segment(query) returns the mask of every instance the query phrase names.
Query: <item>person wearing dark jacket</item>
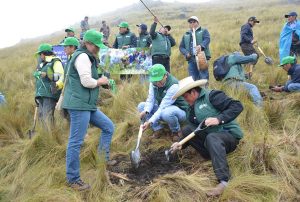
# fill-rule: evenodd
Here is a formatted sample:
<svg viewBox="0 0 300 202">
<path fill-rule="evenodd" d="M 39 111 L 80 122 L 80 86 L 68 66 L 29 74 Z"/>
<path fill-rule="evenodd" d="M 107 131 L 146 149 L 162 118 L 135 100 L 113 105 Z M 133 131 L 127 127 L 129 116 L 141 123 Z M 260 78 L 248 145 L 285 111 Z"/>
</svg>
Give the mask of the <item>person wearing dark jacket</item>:
<svg viewBox="0 0 300 202">
<path fill-rule="evenodd" d="M 155 32 L 158 21 L 158 20 L 155 16 L 154 21 L 154 22 L 151 27 L 150 31 L 150 35 L 152 40 L 152 47 L 151 51 L 152 59 L 152 64 L 162 64 L 170 74 L 170 65 L 171 47 L 175 46 L 176 44 L 175 40 L 170 34 L 171 27 L 169 26 L 161 27 L 159 31 L 160 32 Z"/>
<path fill-rule="evenodd" d="M 179 91 L 174 95 L 173 99 L 175 99 L 179 96 L 183 96 L 185 100 L 189 103 L 190 107 L 187 112 L 188 125 L 183 128 L 182 131 L 183 137 L 187 136 L 195 130 L 200 124 L 203 126 L 201 131 L 196 132 L 196 137 L 194 137 L 185 144 L 181 146 L 178 142 L 174 143 L 171 147 L 171 154 L 190 145 L 200 153 L 205 158 L 211 159 L 215 174 L 219 183 L 215 188 L 207 192 L 207 196 L 217 196 L 223 193 L 224 190 L 227 185 L 230 178 L 230 173 L 226 157 L 226 154 L 234 151 L 239 143 L 243 136 L 243 133 L 239 125 L 235 120 L 243 110 L 243 106 L 240 102 L 229 97 L 223 91 L 213 90 L 209 90 L 202 88 L 206 83 L 207 80 L 200 80 L 194 81 L 191 76 L 180 81 L 179 82 Z"/>
<path fill-rule="evenodd" d="M 290 81 L 289 79 L 284 86 L 276 86 L 270 89 L 276 92 L 283 92 L 281 91 L 290 92 L 300 92 L 300 65 L 296 63 L 296 58 L 291 56 L 286 56 L 288 57 L 283 58 L 281 64 L 278 66 L 280 66 L 287 72 L 290 77 Z"/>
<path fill-rule="evenodd" d="M 255 53 L 258 56 L 256 60 L 252 63 L 248 65 L 248 71 L 247 73 L 249 78 L 251 78 L 254 65 L 256 64 L 259 58 L 259 55 L 255 49 L 253 45 L 258 42 L 254 39 L 253 32 L 253 30 L 252 30 L 255 25 L 261 21 L 257 20 L 255 16 L 248 18 L 248 22 L 241 27 L 240 36 L 240 45 L 241 49 L 245 56 L 251 55 Z"/>
<path fill-rule="evenodd" d="M 119 25 L 119 33 L 116 37 L 115 41 L 113 45 L 113 48 L 118 49 L 123 49 L 132 48 L 136 47 L 137 43 L 137 39 L 135 34 L 131 32 L 130 31 L 129 26 L 127 22 L 121 22 Z"/>
<path fill-rule="evenodd" d="M 137 47 L 142 48 L 146 48 L 150 47 L 151 43 L 152 43 L 149 33 L 147 31 L 147 25 L 145 24 L 141 24 L 139 25 L 135 25 L 138 27 L 139 37 L 137 37 Z"/>
<path fill-rule="evenodd" d="M 184 56 L 188 62 L 188 67 L 189 75 L 193 77 L 194 80 L 205 79 L 209 79 L 209 74 L 208 70 L 199 70 L 197 67 L 195 56 L 202 49 L 205 53 L 207 61 L 211 58 L 211 54 L 209 49 L 210 39 L 210 35 L 207 29 L 203 28 L 204 27 L 199 26 L 199 21 L 198 17 L 194 16 L 193 16 L 188 19 L 188 21 L 190 30 L 186 32 L 182 38 L 179 48 L 180 51 Z M 193 47 L 193 36 L 192 38 L 193 29 L 195 29 L 196 41 L 196 47 Z"/>
</svg>

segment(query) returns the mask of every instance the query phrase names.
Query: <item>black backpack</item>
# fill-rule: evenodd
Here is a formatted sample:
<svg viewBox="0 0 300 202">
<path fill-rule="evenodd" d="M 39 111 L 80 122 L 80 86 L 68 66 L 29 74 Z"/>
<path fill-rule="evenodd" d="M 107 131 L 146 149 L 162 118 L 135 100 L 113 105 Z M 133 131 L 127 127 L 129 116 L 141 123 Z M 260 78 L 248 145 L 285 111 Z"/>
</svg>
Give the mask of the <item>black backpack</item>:
<svg viewBox="0 0 300 202">
<path fill-rule="evenodd" d="M 224 55 L 220 57 L 215 60 L 213 64 L 213 72 L 214 76 L 217 81 L 221 81 L 226 75 L 229 72 L 230 68 L 230 67 L 227 62 L 228 58 L 228 55 Z"/>
</svg>

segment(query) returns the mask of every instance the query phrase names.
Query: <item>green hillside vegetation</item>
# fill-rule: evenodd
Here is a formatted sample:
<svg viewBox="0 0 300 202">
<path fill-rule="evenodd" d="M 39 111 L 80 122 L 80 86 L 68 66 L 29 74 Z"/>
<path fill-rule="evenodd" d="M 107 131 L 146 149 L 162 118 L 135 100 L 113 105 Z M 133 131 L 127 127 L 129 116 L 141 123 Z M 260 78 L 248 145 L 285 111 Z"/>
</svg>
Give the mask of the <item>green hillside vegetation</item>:
<svg viewBox="0 0 300 202">
<path fill-rule="evenodd" d="M 36 65 L 36 60 L 33 55 L 41 41 L 56 44 L 65 36 L 62 30 L 47 37 L 25 41 L 15 46 L 0 50 L 0 91 L 6 95 L 7 105 L 0 109 L 0 201 L 134 201 L 207 201 L 205 191 L 215 186 L 216 181 L 210 161 L 204 161 L 191 149 L 180 153 L 179 161 L 169 165 L 170 172 L 163 171 L 159 173 L 154 166 L 164 163 L 159 153 L 172 144 L 168 138 L 159 139 L 149 143 L 148 137 L 152 131 L 147 131 L 144 135 L 141 150 L 145 168 L 136 177 L 130 169 L 129 153 L 135 146 L 139 123 L 137 104 L 146 99 L 148 86 L 139 84 L 137 77 L 132 82 L 123 84 L 116 78 L 119 90 L 116 96 L 102 88 L 100 107 L 113 121 L 116 127 L 112 145 L 112 157 L 120 161 L 116 167 L 107 169 L 96 151 L 100 132 L 91 126 L 88 131 L 89 136 L 86 140 L 81 151 L 81 174 L 83 179 L 92 186 L 91 191 L 84 193 L 75 192 L 65 184 L 65 153 L 69 131 L 67 122 L 56 113 L 56 128 L 45 132 L 38 123 L 36 134 L 32 140 L 28 139 L 27 131 L 32 127 L 34 108 L 34 79 L 32 75 Z M 235 92 L 231 89 L 227 89 L 214 79 L 211 71 L 210 76 L 210 88 L 223 89 L 231 96 L 242 101 L 244 109 L 238 120 L 246 134 L 236 151 L 228 156 L 229 164 L 233 177 L 224 193 L 216 201 L 300 201 L 300 94 L 276 94 L 268 91 L 269 84 L 283 84 L 287 78 L 286 73 L 275 65 L 267 67 L 262 57 L 256 67 L 252 81 L 267 95 L 263 110 L 255 107 L 245 92 Z M 278 65 L 278 40 L 281 29 L 285 20 L 283 16 L 286 12 L 296 9 L 296 4 L 286 4 L 278 0 L 263 0 L 239 1 L 215 1 L 203 4 L 163 3 L 154 3 L 151 7 L 162 22 L 172 26 L 172 33 L 176 40 L 177 46 L 172 49 L 171 67 L 172 74 L 181 79 L 187 76 L 187 63 L 178 50 L 179 43 L 188 26 L 185 16 L 198 15 L 201 25 L 210 30 L 211 40 L 212 61 L 220 55 L 239 50 L 239 34 L 240 28 L 250 16 L 256 16 L 262 22 L 254 28 L 255 37 L 266 54 L 274 59 Z M 151 25 L 153 18 L 140 4 L 92 19 L 95 24 L 91 26 L 99 29 L 98 22 L 104 19 L 113 26 L 112 33 L 116 34 L 118 21 L 125 20 L 130 23 L 132 31 L 137 32 L 135 25 L 143 22 Z M 123 178 L 126 174 L 130 181 L 115 177 L 108 171 L 122 174 Z M 146 182 L 142 176 L 148 176 Z M 112 35 L 109 42 L 114 40 Z"/>
</svg>

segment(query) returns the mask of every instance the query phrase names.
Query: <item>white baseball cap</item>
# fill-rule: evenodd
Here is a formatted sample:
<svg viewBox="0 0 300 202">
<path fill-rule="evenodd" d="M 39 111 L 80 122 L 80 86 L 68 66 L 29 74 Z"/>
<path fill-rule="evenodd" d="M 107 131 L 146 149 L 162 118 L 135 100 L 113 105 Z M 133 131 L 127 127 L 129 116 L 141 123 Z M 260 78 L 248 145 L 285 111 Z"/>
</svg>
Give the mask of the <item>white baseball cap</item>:
<svg viewBox="0 0 300 202">
<path fill-rule="evenodd" d="M 199 24 L 199 20 L 197 16 L 191 16 L 188 20 L 189 23 L 191 21 L 189 20 L 194 20 L 198 22 Z"/>
</svg>

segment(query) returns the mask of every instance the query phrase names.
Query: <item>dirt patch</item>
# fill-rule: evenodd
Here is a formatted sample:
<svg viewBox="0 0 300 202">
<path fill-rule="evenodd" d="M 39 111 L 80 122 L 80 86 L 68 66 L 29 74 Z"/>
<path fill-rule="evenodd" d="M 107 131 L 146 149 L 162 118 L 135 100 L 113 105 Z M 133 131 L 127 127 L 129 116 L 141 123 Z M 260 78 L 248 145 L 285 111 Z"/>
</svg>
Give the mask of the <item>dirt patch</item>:
<svg viewBox="0 0 300 202">
<path fill-rule="evenodd" d="M 119 155 L 114 158 L 119 162 L 116 166 L 109 168 L 110 171 L 123 174 L 135 183 L 135 184 L 142 185 L 150 184 L 153 179 L 159 176 L 167 174 L 174 173 L 181 170 L 186 170 L 187 166 L 182 163 L 180 163 L 178 157 L 174 158 L 171 162 L 167 161 L 166 156 L 165 158 L 164 150 L 160 149 L 162 150 L 147 152 L 149 153 L 141 153 L 141 161 L 140 165 L 138 169 L 134 169 L 132 168 L 129 155 Z M 118 183 L 119 179 L 111 179 L 113 183 Z"/>
</svg>

